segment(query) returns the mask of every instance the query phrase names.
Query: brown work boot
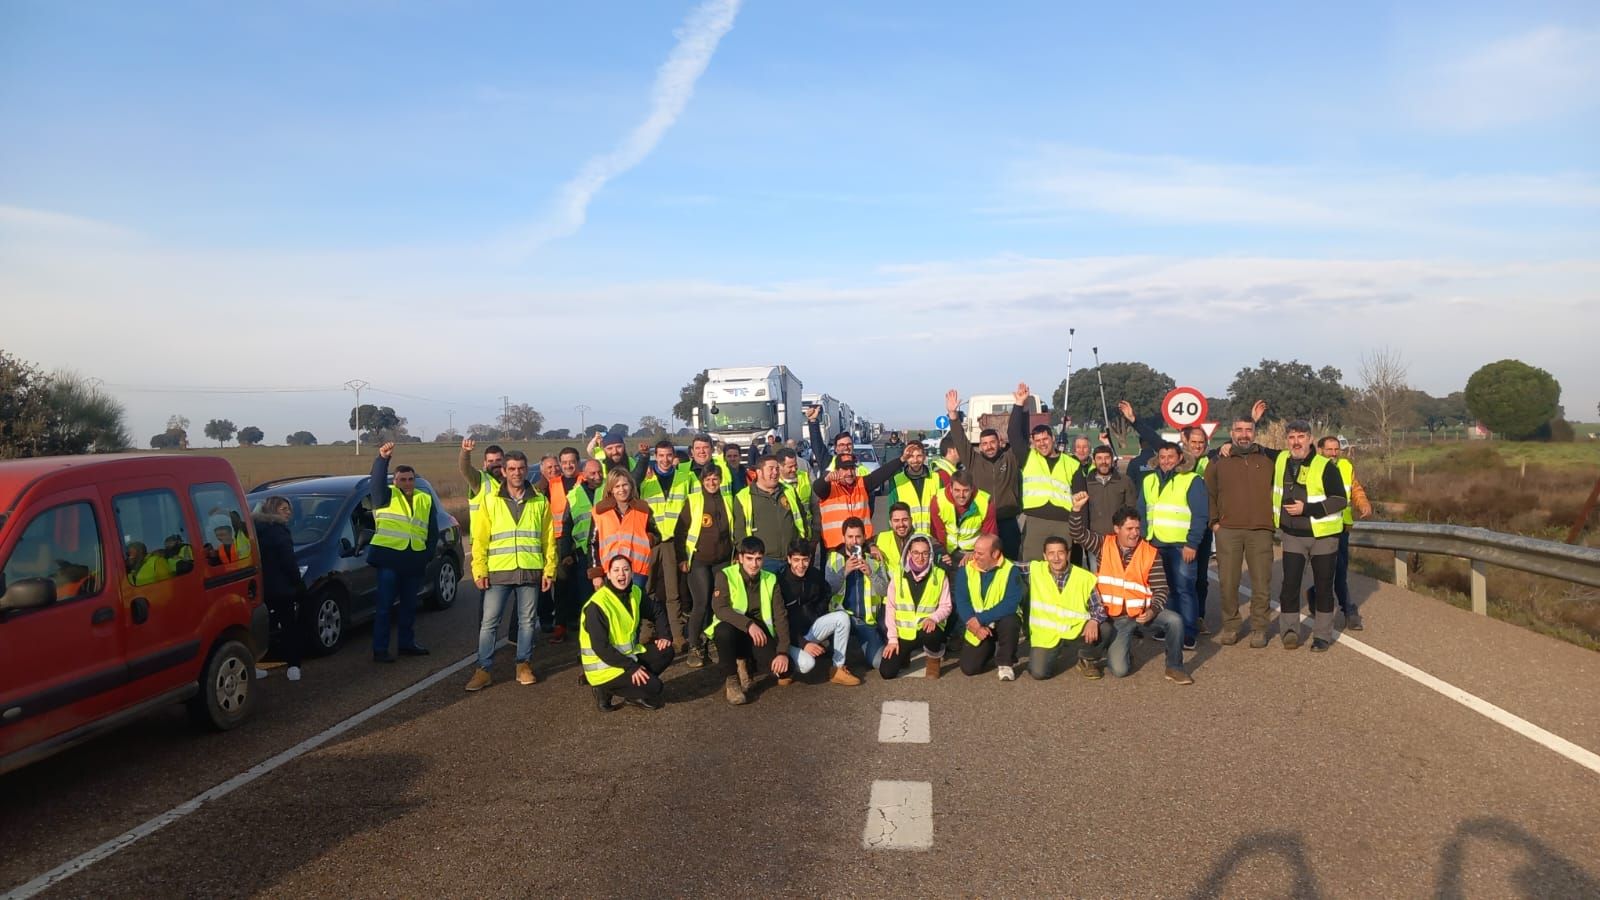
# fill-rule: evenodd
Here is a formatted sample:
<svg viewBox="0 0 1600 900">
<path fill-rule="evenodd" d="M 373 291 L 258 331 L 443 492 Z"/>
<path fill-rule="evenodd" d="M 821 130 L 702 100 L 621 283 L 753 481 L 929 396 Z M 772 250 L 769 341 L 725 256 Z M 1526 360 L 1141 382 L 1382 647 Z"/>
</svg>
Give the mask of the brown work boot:
<svg viewBox="0 0 1600 900">
<path fill-rule="evenodd" d="M 1192 685 L 1194 682 L 1192 677 L 1182 667 L 1169 667 L 1165 669 L 1165 679 L 1181 685 Z"/>
<path fill-rule="evenodd" d="M 829 682 L 835 684 L 845 686 L 858 686 L 862 684 L 862 680 L 850 672 L 847 667 L 841 665 L 835 667 Z"/>
<path fill-rule="evenodd" d="M 783 687 L 789 686 L 793 684 L 795 680 L 794 676 L 787 673 L 777 677 L 776 682 L 778 686 Z"/>
<path fill-rule="evenodd" d="M 516 663 L 516 679 L 519 684 L 524 685 L 532 685 L 538 682 L 529 662 Z"/>
<path fill-rule="evenodd" d="M 467 684 L 465 689 L 469 692 L 476 692 L 488 686 L 492 683 L 492 677 L 488 669 L 478 668 Z"/>
<path fill-rule="evenodd" d="M 1282 636 L 1282 645 L 1285 650 L 1292 650 L 1297 649 L 1300 643 L 1300 637 L 1297 629 L 1291 629 L 1284 632 Z"/>
<path fill-rule="evenodd" d="M 736 659 L 736 666 L 737 676 L 741 689 L 745 691 L 750 690 L 754 682 L 754 678 L 750 671 L 749 661 L 743 658 Z"/>
<path fill-rule="evenodd" d="M 1086 679 L 1093 680 L 1099 680 L 1103 677 L 1103 673 L 1098 662 L 1084 657 L 1080 657 L 1077 664 L 1077 669 Z"/>
<path fill-rule="evenodd" d="M 1257 649 L 1264 648 L 1269 644 L 1269 638 L 1264 628 L 1254 632 L 1251 637 L 1250 646 Z"/>
<path fill-rule="evenodd" d="M 1237 626 L 1224 626 L 1217 640 L 1220 645 L 1232 645 L 1237 643 L 1240 638 L 1240 634 Z"/>
<path fill-rule="evenodd" d="M 942 658 L 938 657 L 927 656 L 925 659 L 925 678 L 937 680 L 940 676 Z"/>
<path fill-rule="evenodd" d="M 747 701 L 747 697 L 738 677 L 730 676 L 725 679 L 725 698 L 730 705 L 744 705 Z"/>
</svg>

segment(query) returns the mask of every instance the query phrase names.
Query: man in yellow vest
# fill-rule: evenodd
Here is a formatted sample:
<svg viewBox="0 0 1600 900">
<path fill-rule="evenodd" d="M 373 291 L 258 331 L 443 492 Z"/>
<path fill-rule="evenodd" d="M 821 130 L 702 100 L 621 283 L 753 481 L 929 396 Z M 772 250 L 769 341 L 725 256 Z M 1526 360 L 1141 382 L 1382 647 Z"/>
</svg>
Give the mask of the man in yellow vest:
<svg viewBox="0 0 1600 900">
<path fill-rule="evenodd" d="M 875 535 L 867 552 L 890 573 L 902 571 L 905 547 L 912 536 L 911 515 L 908 505 L 903 502 L 896 502 L 890 506 L 888 518 L 889 529 Z M 948 566 L 949 562 L 947 556 L 942 564 Z"/>
<path fill-rule="evenodd" d="M 552 523 L 560 515 L 560 524 L 556 527 L 559 562 L 556 586 L 555 630 L 550 639 L 551 644 L 565 639 L 566 626 L 577 626 L 581 610 L 593 588 L 587 564 L 590 555 L 593 532 L 593 508 L 604 498 L 601 494 L 603 477 L 600 461 L 589 459 L 578 463 L 577 478 L 562 491 L 562 502 L 559 511 L 552 505 Z"/>
<path fill-rule="evenodd" d="M 809 471 L 801 467 L 799 457 L 795 450 L 785 447 L 775 454 L 780 466 L 779 477 L 780 482 L 789 493 L 791 502 L 802 525 L 802 536 L 809 540 L 814 540 L 817 533 L 816 524 L 816 516 L 814 511 L 812 481 Z"/>
<path fill-rule="evenodd" d="M 1092 680 L 1100 677 L 1098 665 L 1101 628 L 1107 617 L 1096 590 L 1096 576 L 1086 569 L 1071 564 L 1068 539 L 1054 536 L 1046 540 L 1043 559 L 1029 563 L 1026 583 L 1028 591 L 1029 674 L 1036 680 L 1047 680 L 1055 674 L 1058 662 L 1077 656 L 1079 671 Z"/>
<path fill-rule="evenodd" d="M 970 474 L 959 471 L 933 500 L 932 537 L 939 548 L 946 566 L 960 566 L 975 547 L 977 539 L 982 534 L 999 534 L 995 510 L 989 493 L 976 489 Z"/>
<path fill-rule="evenodd" d="M 891 479 L 885 493 L 894 500 L 906 504 L 910 511 L 912 528 L 917 533 L 929 533 L 931 527 L 931 509 L 934 498 L 945 484 L 945 478 L 929 469 L 925 447 L 920 443 L 911 443 L 903 448 L 901 457 L 904 462 L 903 470 Z"/>
<path fill-rule="evenodd" d="M 467 486 L 469 501 L 469 529 L 481 506 L 481 498 L 486 492 L 484 482 L 487 480 L 497 485 L 503 478 L 504 451 L 499 445 L 491 444 L 483 451 L 483 466 L 480 470 L 472 464 L 471 455 L 476 445 L 475 439 L 469 436 L 461 441 L 458 468 Z"/>
<path fill-rule="evenodd" d="M 852 644 L 864 657 L 868 668 L 878 668 L 885 642 L 879 627 L 881 606 L 887 593 L 888 573 L 882 564 L 866 553 L 865 523 L 858 517 L 852 516 L 845 519 L 841 527 L 842 541 L 836 551 L 827 555 L 824 573 L 833 595 L 832 609 L 846 611 L 851 616 Z"/>
<path fill-rule="evenodd" d="M 1365 491 L 1355 474 L 1352 461 L 1341 456 L 1340 438 L 1330 435 L 1319 439 L 1318 452 L 1338 466 L 1349 501 L 1343 512 L 1343 529 L 1340 534 L 1334 582 L 1334 588 L 1340 611 L 1345 615 L 1345 630 L 1360 631 L 1365 628 L 1357 607 L 1351 600 L 1348 587 L 1349 543 L 1350 530 L 1356 518 L 1367 519 L 1372 515 L 1372 508 Z M 1315 587 L 1308 590 L 1308 602 L 1315 604 Z"/>
<path fill-rule="evenodd" d="M 1273 485 L 1273 516 L 1282 550 L 1282 576 L 1279 629 L 1285 649 L 1295 649 L 1300 644 L 1300 593 L 1305 570 L 1309 562 L 1315 587 L 1315 613 L 1311 651 L 1323 652 L 1332 644 L 1336 597 L 1333 586 L 1344 512 L 1349 502 L 1339 466 L 1313 450 L 1309 422 L 1295 419 L 1286 425 L 1288 451 L 1266 451 L 1276 455 Z"/>
<path fill-rule="evenodd" d="M 436 554 L 438 533 L 432 495 L 418 488 L 415 470 L 406 464 L 395 467 L 393 487 L 389 483 L 388 464 L 394 452 L 395 444 L 389 441 L 380 447 L 369 478 L 369 491 L 375 527 L 366 558 L 368 564 L 377 570 L 377 594 L 372 627 L 372 653 L 375 662 L 390 663 L 396 661 L 390 654 L 390 607 L 398 605 L 398 651 L 401 656 L 425 656 L 429 651 L 417 643 L 414 630 L 416 604 L 426 567 Z"/>
<path fill-rule="evenodd" d="M 1021 630 L 1020 604 L 1025 591 L 1021 569 L 1003 557 L 999 537 L 990 533 L 980 536 L 966 564 L 951 573 L 952 599 L 959 621 L 964 627 L 959 663 L 960 670 L 967 676 L 978 675 L 992 658 L 996 661 L 999 681 L 1014 682 Z"/>
<path fill-rule="evenodd" d="M 527 482 L 528 460 L 522 450 L 506 453 L 503 484 L 485 499 L 472 533 L 472 565 L 475 584 L 483 594 L 478 651 L 478 667 L 465 688 L 473 693 L 492 683 L 490 669 L 498 638 L 498 628 L 514 594 L 517 617 L 515 665 L 518 684 L 531 685 L 538 681 L 531 668 L 535 614 L 539 594 L 552 590 L 557 566 L 556 544 L 548 500 Z"/>
<path fill-rule="evenodd" d="M 620 696 L 626 704 L 648 710 L 662 709 L 663 686 L 659 677 L 674 659 L 670 640 L 661 636 L 646 645 L 639 640 L 641 622 L 647 617 L 655 621 L 657 635 L 666 635 L 669 626 L 660 605 L 651 601 L 642 590 L 633 584 L 631 562 L 627 556 L 618 554 L 609 561 L 602 584 L 585 603 L 580 624 L 580 660 L 585 680 L 592 688 L 600 712 L 614 711 L 613 699 Z"/>
<path fill-rule="evenodd" d="M 1176 599 L 1177 611 L 1183 621 L 1184 649 L 1195 650 L 1198 631 L 1199 610 L 1195 587 L 1198 574 L 1198 549 L 1204 534 L 1209 531 L 1209 506 L 1205 482 L 1192 471 L 1179 472 L 1183 452 L 1176 443 L 1162 441 L 1156 446 L 1156 468 L 1142 475 L 1137 509 L 1145 523 L 1145 537 L 1157 550 L 1169 585 Z"/>
<path fill-rule="evenodd" d="M 736 549 L 737 562 L 716 572 L 712 606 L 714 619 L 707 631 L 716 647 L 725 685 L 725 699 L 734 706 L 748 702 L 748 691 L 754 679 L 748 684 L 738 675 L 737 662 L 742 659 L 753 662 L 753 672 L 769 671 L 780 679 L 790 671 L 790 638 L 786 610 L 777 586 L 778 576 L 762 568 L 768 550 L 760 538 L 752 536 L 740 541 Z"/>
<path fill-rule="evenodd" d="M 1022 382 L 1014 393 L 1014 404 L 1007 429 L 1011 447 L 1021 466 L 1021 507 L 1026 519 L 1023 529 L 1020 560 L 1026 562 L 1042 558 L 1044 540 L 1051 535 L 1066 537 L 1068 531 L 1068 520 L 1073 508 L 1073 495 L 1086 489 L 1085 477 L 1076 458 L 1059 452 L 1050 427 L 1042 423 L 1030 429 L 1027 408 L 1031 390 Z"/>
<path fill-rule="evenodd" d="M 1126 507 L 1113 515 L 1113 530 L 1110 536 L 1093 533 L 1085 525 L 1080 504 L 1070 522 L 1072 540 L 1098 559 L 1096 574 L 1098 599 L 1107 621 L 1099 630 L 1099 638 L 1089 664 L 1096 667 L 1101 653 L 1108 653 L 1111 673 L 1118 678 L 1131 674 L 1131 641 L 1139 628 L 1161 629 L 1165 648 L 1165 679 L 1184 686 L 1194 684 L 1183 663 L 1182 619 L 1175 611 L 1164 607 L 1169 592 L 1164 571 L 1155 548 L 1144 539 L 1144 524 L 1137 509 Z M 1094 678 L 1098 675 L 1085 671 L 1087 677 Z"/>
</svg>

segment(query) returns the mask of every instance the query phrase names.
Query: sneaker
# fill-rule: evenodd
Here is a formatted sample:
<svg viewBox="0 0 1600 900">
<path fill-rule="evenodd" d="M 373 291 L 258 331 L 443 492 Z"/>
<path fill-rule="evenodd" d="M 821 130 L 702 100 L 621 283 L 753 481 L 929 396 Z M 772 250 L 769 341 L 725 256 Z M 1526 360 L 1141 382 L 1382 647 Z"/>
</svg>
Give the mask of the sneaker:
<svg viewBox="0 0 1600 900">
<path fill-rule="evenodd" d="M 862 684 L 862 679 L 852 674 L 846 666 L 836 666 L 829 680 L 831 683 L 844 686 L 857 686 Z"/>
<path fill-rule="evenodd" d="M 1153 641 L 1164 641 L 1166 637 L 1166 632 L 1164 628 L 1151 628 L 1146 633 L 1147 638 Z"/>
<path fill-rule="evenodd" d="M 1100 667 L 1096 662 L 1089 659 L 1080 657 L 1076 667 L 1081 674 L 1088 680 L 1099 680 L 1103 677 L 1103 673 Z"/>
<path fill-rule="evenodd" d="M 730 676 L 725 679 L 725 698 L 730 705 L 744 705 L 747 701 L 747 697 L 738 677 Z"/>
<path fill-rule="evenodd" d="M 600 712 L 605 713 L 613 712 L 617 708 L 612 704 L 609 696 L 603 687 L 595 686 L 592 689 L 593 696 L 595 697 L 597 708 Z"/>
<path fill-rule="evenodd" d="M 925 678 L 936 680 L 940 677 L 942 658 L 929 656 L 925 658 Z"/>
<path fill-rule="evenodd" d="M 258 680 L 268 678 L 270 673 L 267 669 L 257 667 L 254 670 L 254 677 Z"/>
<path fill-rule="evenodd" d="M 492 683 L 492 677 L 488 669 L 478 668 L 467 684 L 465 689 L 469 692 L 477 692 L 488 686 Z"/>
<path fill-rule="evenodd" d="M 532 685 L 538 682 L 529 662 L 516 663 L 516 679 L 519 684 L 524 685 Z"/>
<path fill-rule="evenodd" d="M 1259 649 L 1267 647 L 1269 640 L 1265 630 L 1252 633 L 1250 644 L 1251 648 Z"/>
<path fill-rule="evenodd" d="M 1357 614 L 1351 614 L 1346 616 L 1346 621 L 1345 630 L 1350 631 L 1360 631 L 1364 630 L 1364 625 L 1361 617 Z"/>
<path fill-rule="evenodd" d="M 1197 623 L 1197 632 L 1200 634 L 1211 634 L 1212 632 L 1202 617 Z"/>
<path fill-rule="evenodd" d="M 1231 629 L 1225 628 L 1218 638 L 1218 643 L 1225 646 L 1236 644 L 1241 637 L 1236 627 Z"/>
<path fill-rule="evenodd" d="M 292 682 L 298 682 L 301 678 L 301 669 L 297 666 L 290 666 L 287 670 L 287 679 Z"/>
<path fill-rule="evenodd" d="M 1285 650 L 1292 650 L 1297 649 L 1300 644 L 1300 639 L 1298 631 L 1292 629 L 1283 633 L 1282 640 L 1282 645 Z"/>
<path fill-rule="evenodd" d="M 1309 649 L 1313 652 L 1324 652 L 1332 645 L 1329 641 L 1319 638 L 1314 638 Z"/>
<path fill-rule="evenodd" d="M 792 674 L 785 674 L 777 678 L 776 682 L 779 687 L 786 687 L 792 685 L 795 679 Z"/>
<path fill-rule="evenodd" d="M 1194 638 L 1189 638 L 1184 640 L 1182 647 L 1186 651 L 1193 651 L 1197 649 L 1197 640 Z"/>
<path fill-rule="evenodd" d="M 565 625 L 557 624 L 550 632 L 546 642 L 553 645 L 562 643 L 566 640 L 567 630 Z"/>
<path fill-rule="evenodd" d="M 1165 670 L 1165 679 L 1180 685 L 1192 685 L 1194 682 L 1193 678 L 1182 668 L 1178 667 L 1167 667 Z"/>
<path fill-rule="evenodd" d="M 708 661 L 703 652 L 696 652 L 691 654 L 685 659 L 685 663 L 688 668 L 696 669 L 705 667 Z"/>
<path fill-rule="evenodd" d="M 427 656 L 431 653 L 427 648 L 418 645 L 407 647 L 400 647 L 398 651 L 400 656 L 415 657 Z"/>
<path fill-rule="evenodd" d="M 998 679 L 1003 682 L 1008 682 L 1015 681 L 1016 676 L 1012 666 L 1006 666 L 1002 665 L 997 667 L 997 671 Z"/>
<path fill-rule="evenodd" d="M 658 699 L 646 698 L 625 698 L 625 705 L 647 710 L 659 710 L 664 707 L 664 703 Z"/>
</svg>

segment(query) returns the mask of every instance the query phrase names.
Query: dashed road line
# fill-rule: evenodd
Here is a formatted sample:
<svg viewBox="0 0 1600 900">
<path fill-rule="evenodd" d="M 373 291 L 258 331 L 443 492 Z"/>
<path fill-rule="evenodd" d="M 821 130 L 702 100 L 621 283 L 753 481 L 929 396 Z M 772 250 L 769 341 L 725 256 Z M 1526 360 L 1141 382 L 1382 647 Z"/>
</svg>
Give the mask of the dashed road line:
<svg viewBox="0 0 1600 900">
<path fill-rule="evenodd" d="M 1350 636 L 1348 632 L 1341 632 L 1333 643 L 1335 647 L 1346 647 L 1440 694 L 1595 773 L 1600 774 L 1600 755 L 1530 722 L 1494 704 Z M 1213 574 L 1211 581 L 1219 581 Z M 1241 578 L 1241 587 L 1247 583 Z"/>
<path fill-rule="evenodd" d="M 206 803 L 217 800 L 319 747 L 330 740 L 353 729 L 445 679 L 476 663 L 477 654 L 473 653 L 396 693 L 279 753 L 189 800 L 5 893 L 0 900 L 25 900 L 109 857 L 203 807 Z"/>
<path fill-rule="evenodd" d="M 862 842 L 865 849 L 922 850 L 931 849 L 933 841 L 932 786 L 930 782 L 878 780 L 873 782 Z"/>
<path fill-rule="evenodd" d="M 879 742 L 884 743 L 914 743 L 925 744 L 930 742 L 929 707 L 926 701 L 885 701 L 882 706 L 879 728 Z"/>
</svg>

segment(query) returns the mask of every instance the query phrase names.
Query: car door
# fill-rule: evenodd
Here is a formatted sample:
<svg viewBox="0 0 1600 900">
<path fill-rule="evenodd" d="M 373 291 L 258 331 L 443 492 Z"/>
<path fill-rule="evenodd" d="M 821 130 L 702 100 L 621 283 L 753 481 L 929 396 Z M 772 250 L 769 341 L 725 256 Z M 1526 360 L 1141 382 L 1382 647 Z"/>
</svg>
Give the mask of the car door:
<svg viewBox="0 0 1600 900">
<path fill-rule="evenodd" d="M 126 617 L 129 681 L 135 691 L 151 697 L 189 682 L 194 660 L 202 653 L 199 625 L 205 618 L 206 595 L 198 562 L 224 551 L 211 540 L 197 540 L 196 528 L 173 479 L 164 475 L 114 481 L 103 489 L 109 503 L 125 570 L 117 585 L 120 596 L 119 615 Z"/>
<path fill-rule="evenodd" d="M 0 547 L 0 594 L 29 580 L 48 579 L 55 584 L 56 601 L 41 608 L 0 615 L 0 760 L 19 750 L 44 743 L 112 713 L 129 704 L 124 649 L 126 619 L 116 586 L 107 582 L 121 577 L 120 561 L 108 554 L 104 538 L 109 532 L 97 506 L 97 491 L 90 485 L 47 498 L 15 513 L 17 528 L 10 531 L 9 546 Z"/>
<path fill-rule="evenodd" d="M 348 547 L 353 548 L 340 558 L 339 565 L 351 596 L 351 617 L 357 621 L 367 621 L 373 616 L 377 593 L 377 570 L 366 563 L 366 553 L 374 532 L 374 520 L 370 496 L 363 490 L 351 507 L 342 526 L 340 548 Z"/>
</svg>

